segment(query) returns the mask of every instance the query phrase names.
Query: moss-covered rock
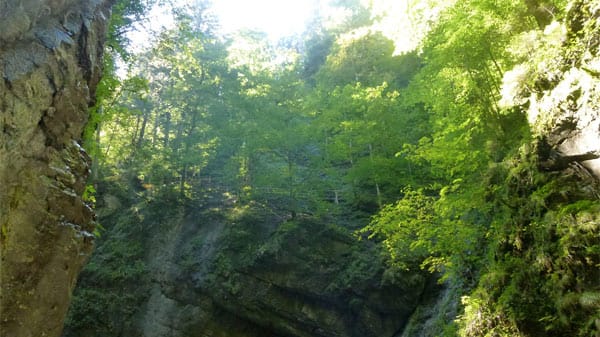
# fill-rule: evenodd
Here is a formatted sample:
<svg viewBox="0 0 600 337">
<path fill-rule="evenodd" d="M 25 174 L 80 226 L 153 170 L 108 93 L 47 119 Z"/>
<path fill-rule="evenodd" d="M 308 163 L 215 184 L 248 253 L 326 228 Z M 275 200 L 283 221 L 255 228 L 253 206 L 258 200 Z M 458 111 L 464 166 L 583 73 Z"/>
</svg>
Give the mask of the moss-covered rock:
<svg viewBox="0 0 600 337">
<path fill-rule="evenodd" d="M 114 336 L 260 336 L 390 336 L 402 329 L 423 291 L 425 280 L 422 274 L 398 274 L 390 281 L 383 281 L 383 256 L 375 244 L 361 240 L 340 224 L 328 224 L 309 215 L 290 219 L 265 206 L 254 203 L 244 206 L 223 202 L 220 208 L 198 205 L 185 211 L 183 207 L 169 216 L 160 219 L 148 216 L 153 208 L 136 204 L 141 213 L 140 218 L 124 217 L 116 220 L 117 227 L 108 229 L 83 277 L 69 321 L 65 336 L 101 336 L 109 333 Z M 130 248 L 138 244 L 144 245 L 146 254 L 142 262 L 148 270 L 133 279 L 104 282 L 98 278 L 109 270 L 118 268 L 132 270 L 140 255 L 133 254 L 130 262 L 121 259 L 113 265 L 115 245 L 123 245 Z M 121 306 L 107 306 L 108 292 L 125 293 L 115 289 L 133 285 L 138 286 L 125 292 L 137 298 L 134 305 L 114 298 Z M 97 318 L 92 330 L 78 322 L 89 315 Z M 134 222 L 140 222 L 143 230 L 132 236 Z M 102 291 L 107 292 L 101 299 L 94 296 Z M 123 308 L 131 308 L 135 312 L 125 312 Z"/>
<path fill-rule="evenodd" d="M 88 109 L 100 72 L 102 48 L 109 8 L 105 1 L 76 2 L 72 1 L 3 1 L 0 5 L 0 122 L 0 242 L 1 246 L 0 279 L 0 330 L 3 336 L 59 336 L 62 329 L 62 324 L 78 274 L 92 247 L 93 237 L 93 212 L 82 198 L 90 160 L 78 143 L 87 119 Z"/>
<path fill-rule="evenodd" d="M 569 1 L 565 20 L 548 25 L 529 61 L 517 66 L 530 72 L 529 83 L 545 83 L 526 87 L 521 95 L 529 98 L 520 108 L 528 114 L 535 140 L 521 147 L 518 154 L 503 163 L 508 170 L 502 192 L 496 196 L 498 214 L 504 214 L 490 231 L 489 262 L 483 270 L 474 290 L 463 299 L 465 311 L 458 321 L 462 336 L 597 336 L 600 332 L 600 238 L 600 222 L 598 218 L 600 190 L 598 163 L 600 155 L 600 79 L 596 70 L 600 62 L 600 1 Z M 553 65 L 546 69 L 539 68 L 539 64 Z"/>
</svg>

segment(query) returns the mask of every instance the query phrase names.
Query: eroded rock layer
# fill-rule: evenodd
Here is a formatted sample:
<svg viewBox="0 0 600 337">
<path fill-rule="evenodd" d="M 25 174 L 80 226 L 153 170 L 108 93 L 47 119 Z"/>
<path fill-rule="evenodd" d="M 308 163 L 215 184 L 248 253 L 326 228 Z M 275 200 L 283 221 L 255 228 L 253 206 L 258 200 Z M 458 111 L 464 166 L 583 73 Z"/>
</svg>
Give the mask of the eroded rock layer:
<svg viewBox="0 0 600 337">
<path fill-rule="evenodd" d="M 193 219 L 203 219 L 202 223 L 189 219 L 173 231 L 173 235 L 162 244 L 154 240 L 153 247 L 159 248 L 149 264 L 155 273 L 149 297 L 137 323 L 146 336 L 292 336 L 297 337 L 340 336 L 391 336 L 402 327 L 416 305 L 424 285 L 421 275 L 401 275 L 397 280 L 382 280 L 383 265 L 376 247 L 364 242 L 357 242 L 342 229 L 324 225 L 310 218 L 302 218 L 281 223 L 266 214 L 259 216 L 251 210 L 245 210 L 240 217 L 226 219 L 217 214 L 205 213 Z"/>
<path fill-rule="evenodd" d="M 101 71 L 102 46 L 109 14 L 109 3 L 100 0 L 90 1 L 10 1 L 0 1 L 0 143 L 0 194 L 1 258 L 0 329 L 2 336 L 60 336 L 64 318 L 78 273 L 92 248 L 93 212 L 82 199 L 89 168 L 89 158 L 78 143 L 87 120 L 88 111 Z"/>
<path fill-rule="evenodd" d="M 192 336 L 221 337 L 231 336 L 242 337 L 286 336 L 293 337 L 345 337 L 392 336 L 402 328 L 425 290 L 426 277 L 421 273 L 392 273 L 386 276 L 383 256 L 378 246 L 366 240 L 358 240 L 347 229 L 308 215 L 290 219 L 257 204 L 227 206 L 227 200 L 212 194 L 212 202 L 200 202 L 191 209 L 162 207 L 154 203 L 148 209 L 146 202 L 137 202 L 130 208 L 123 199 L 112 211 L 101 207 L 100 222 L 111 225 L 82 276 L 74 304 L 71 310 L 64 336 L 121 336 L 174 337 Z"/>
</svg>

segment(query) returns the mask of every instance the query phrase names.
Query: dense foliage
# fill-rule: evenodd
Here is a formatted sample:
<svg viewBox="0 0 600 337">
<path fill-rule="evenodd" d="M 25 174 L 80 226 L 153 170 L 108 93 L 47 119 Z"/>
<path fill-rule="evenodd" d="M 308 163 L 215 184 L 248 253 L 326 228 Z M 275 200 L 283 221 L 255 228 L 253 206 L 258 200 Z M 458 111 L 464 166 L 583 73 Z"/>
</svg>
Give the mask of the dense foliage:
<svg viewBox="0 0 600 337">
<path fill-rule="evenodd" d="M 101 85 L 97 111 L 102 110 L 102 122 L 95 127 L 96 180 L 100 218 L 109 239 L 101 238 L 96 257 L 84 272 L 85 288 L 76 297 L 74 314 L 103 318 L 102 312 L 89 311 L 88 302 L 107 301 L 102 310 L 116 304 L 124 315 L 139 298 L 127 289 L 127 278 L 136 278 L 144 269 L 142 244 L 124 245 L 125 239 L 140 243 L 141 227 L 169 223 L 168 214 L 151 211 L 158 208 L 185 213 L 219 194 L 239 205 L 262 205 L 285 218 L 312 217 L 383 244 L 390 279 L 396 273 L 436 273 L 451 291 L 450 298 L 459 304 L 437 312 L 434 335 L 465 336 L 590 336 L 597 332 L 600 312 L 600 255 L 597 180 L 575 169 L 541 172 L 545 142 L 542 131 L 530 128 L 525 115 L 528 94 L 543 95 L 567 65 L 576 63 L 583 52 L 598 54 L 598 21 L 598 1 L 507 1 L 470 0 L 446 3 L 416 51 L 394 55 L 395 44 L 378 31 L 368 29 L 373 22 L 361 6 L 340 26 L 328 30 L 321 26 L 296 45 L 271 45 L 259 33 L 245 32 L 233 40 L 222 39 L 210 25 L 198 24 L 197 17 L 207 18 L 207 13 L 180 14 L 177 27 L 163 33 L 154 47 L 137 57 L 127 80 L 108 76 Z M 116 291 L 114 300 L 94 293 L 94 283 Z M 569 41 L 551 29 L 553 25 L 569 26 Z M 280 247 L 264 246 L 265 254 L 275 254 Z M 116 295 L 120 290 L 129 293 L 129 297 Z M 126 210 L 117 217 L 113 210 Z"/>
</svg>

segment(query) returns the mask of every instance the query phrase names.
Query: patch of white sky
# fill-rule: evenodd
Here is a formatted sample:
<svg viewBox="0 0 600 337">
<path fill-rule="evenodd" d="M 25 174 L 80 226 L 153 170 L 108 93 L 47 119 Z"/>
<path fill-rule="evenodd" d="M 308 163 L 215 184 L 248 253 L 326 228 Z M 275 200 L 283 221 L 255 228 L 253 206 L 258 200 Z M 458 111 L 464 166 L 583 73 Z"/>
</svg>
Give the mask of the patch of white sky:
<svg viewBox="0 0 600 337">
<path fill-rule="evenodd" d="M 211 10 L 220 23 L 220 34 L 234 36 L 236 32 L 243 30 L 251 30 L 264 32 L 269 41 L 274 43 L 283 38 L 298 35 L 309 29 L 308 25 L 314 18 L 318 14 L 326 20 L 326 26 L 333 25 L 343 20 L 348 13 L 339 9 L 335 10 L 330 4 L 331 0 L 213 0 Z M 362 32 L 371 31 L 379 31 L 396 43 L 396 53 L 406 52 L 416 48 L 423 33 L 423 19 L 428 20 L 434 15 L 430 13 L 423 13 L 423 9 L 429 7 L 435 2 L 452 2 L 452 0 L 362 0 L 363 4 L 372 8 L 373 13 L 378 19 L 373 26 Z M 129 36 L 132 41 L 133 51 L 140 51 L 151 45 L 152 37 L 157 36 L 159 31 L 173 26 L 173 19 L 168 6 L 155 6 L 150 12 L 146 21 L 139 24 Z M 191 2 L 183 0 L 173 0 L 171 6 L 185 5 Z"/>
<path fill-rule="evenodd" d="M 224 36 L 231 36 L 240 31 L 247 30 L 264 32 L 271 42 L 275 42 L 283 38 L 300 34 L 305 31 L 308 23 L 315 14 L 327 8 L 326 3 L 330 1 L 316 0 L 213 0 L 210 10 L 216 17 L 219 23 L 219 33 Z M 138 51 L 148 47 L 151 43 L 152 37 L 165 28 L 171 28 L 174 24 L 171 12 L 172 7 L 187 5 L 190 1 L 175 0 L 166 5 L 155 5 L 148 13 L 147 20 L 137 24 L 129 35 L 134 50 Z"/>
<path fill-rule="evenodd" d="M 373 25 L 368 28 L 372 31 L 378 31 L 395 43 L 395 54 L 400 54 L 412 51 L 419 48 L 420 43 L 443 10 L 458 0 L 364 0 L 363 3 L 370 5 L 373 17 L 377 18 Z"/>
<path fill-rule="evenodd" d="M 370 29 L 382 32 L 385 36 L 394 41 L 396 48 L 395 53 L 402 53 L 412 50 L 416 47 L 420 40 L 414 31 L 416 26 L 414 21 L 411 17 L 411 1 L 407 0 L 385 1 L 380 0 L 376 1 L 372 1 L 372 15 L 379 18 Z"/>
<path fill-rule="evenodd" d="M 332 0 L 214 0 L 213 9 L 221 24 L 224 33 L 231 34 L 237 31 L 247 29 L 265 32 L 270 41 L 276 41 L 282 38 L 300 34 L 306 30 L 316 15 L 320 15 L 325 21 L 325 26 L 334 26 L 342 22 L 348 16 L 348 12 L 331 6 Z M 427 31 L 428 24 L 436 18 L 442 8 L 454 2 L 456 0 L 360 0 L 364 6 L 371 8 L 373 16 L 377 19 L 374 25 L 362 31 L 379 31 L 395 42 L 397 54 L 406 52 L 415 49 Z"/>
<path fill-rule="evenodd" d="M 334 11 L 329 4 L 332 0 L 212 0 L 210 5 L 209 12 L 216 17 L 219 25 L 217 31 L 219 35 L 232 37 L 234 41 L 232 49 L 237 50 L 237 55 L 251 53 L 256 46 L 248 45 L 237 33 L 244 31 L 253 31 L 265 33 L 267 44 L 276 45 L 281 39 L 300 35 L 308 29 L 311 21 L 318 15 L 325 17 L 330 21 L 342 18 L 344 13 Z M 160 5 L 156 5 L 148 12 L 147 19 L 134 25 L 133 30 L 127 35 L 132 42 L 130 47 L 133 52 L 140 52 L 152 46 L 153 40 L 162 30 L 174 27 L 172 8 L 189 5 L 194 2 L 182 0 L 163 1 Z M 292 56 L 280 49 L 281 54 L 271 61 L 275 64 L 284 62 Z M 121 73 L 125 71 L 121 66 Z"/>
<path fill-rule="evenodd" d="M 234 0 L 218 0 L 214 2 L 213 9 L 219 20 L 224 33 L 231 34 L 241 30 L 253 30 L 265 32 L 270 40 L 275 41 L 285 37 L 296 35 L 303 32 L 308 22 L 319 9 L 321 1 L 313 0 L 256 0 L 252 1 Z"/>
</svg>

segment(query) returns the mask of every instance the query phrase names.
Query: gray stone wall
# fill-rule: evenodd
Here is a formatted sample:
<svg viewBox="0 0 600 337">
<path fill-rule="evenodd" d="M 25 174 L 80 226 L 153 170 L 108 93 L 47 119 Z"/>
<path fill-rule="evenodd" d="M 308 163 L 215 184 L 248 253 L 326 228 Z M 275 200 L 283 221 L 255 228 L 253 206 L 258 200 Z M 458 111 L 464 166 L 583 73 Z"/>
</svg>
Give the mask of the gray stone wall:
<svg viewBox="0 0 600 337">
<path fill-rule="evenodd" d="M 91 161 L 79 144 L 97 82 L 101 73 L 103 43 L 111 5 L 105 0 L 80 1 L 68 0 L 0 0 L 0 146 L 0 335 L 15 337 L 60 336 L 62 329 L 63 321 L 79 271 L 91 251 L 93 240 L 93 212 L 82 199 Z"/>
</svg>

